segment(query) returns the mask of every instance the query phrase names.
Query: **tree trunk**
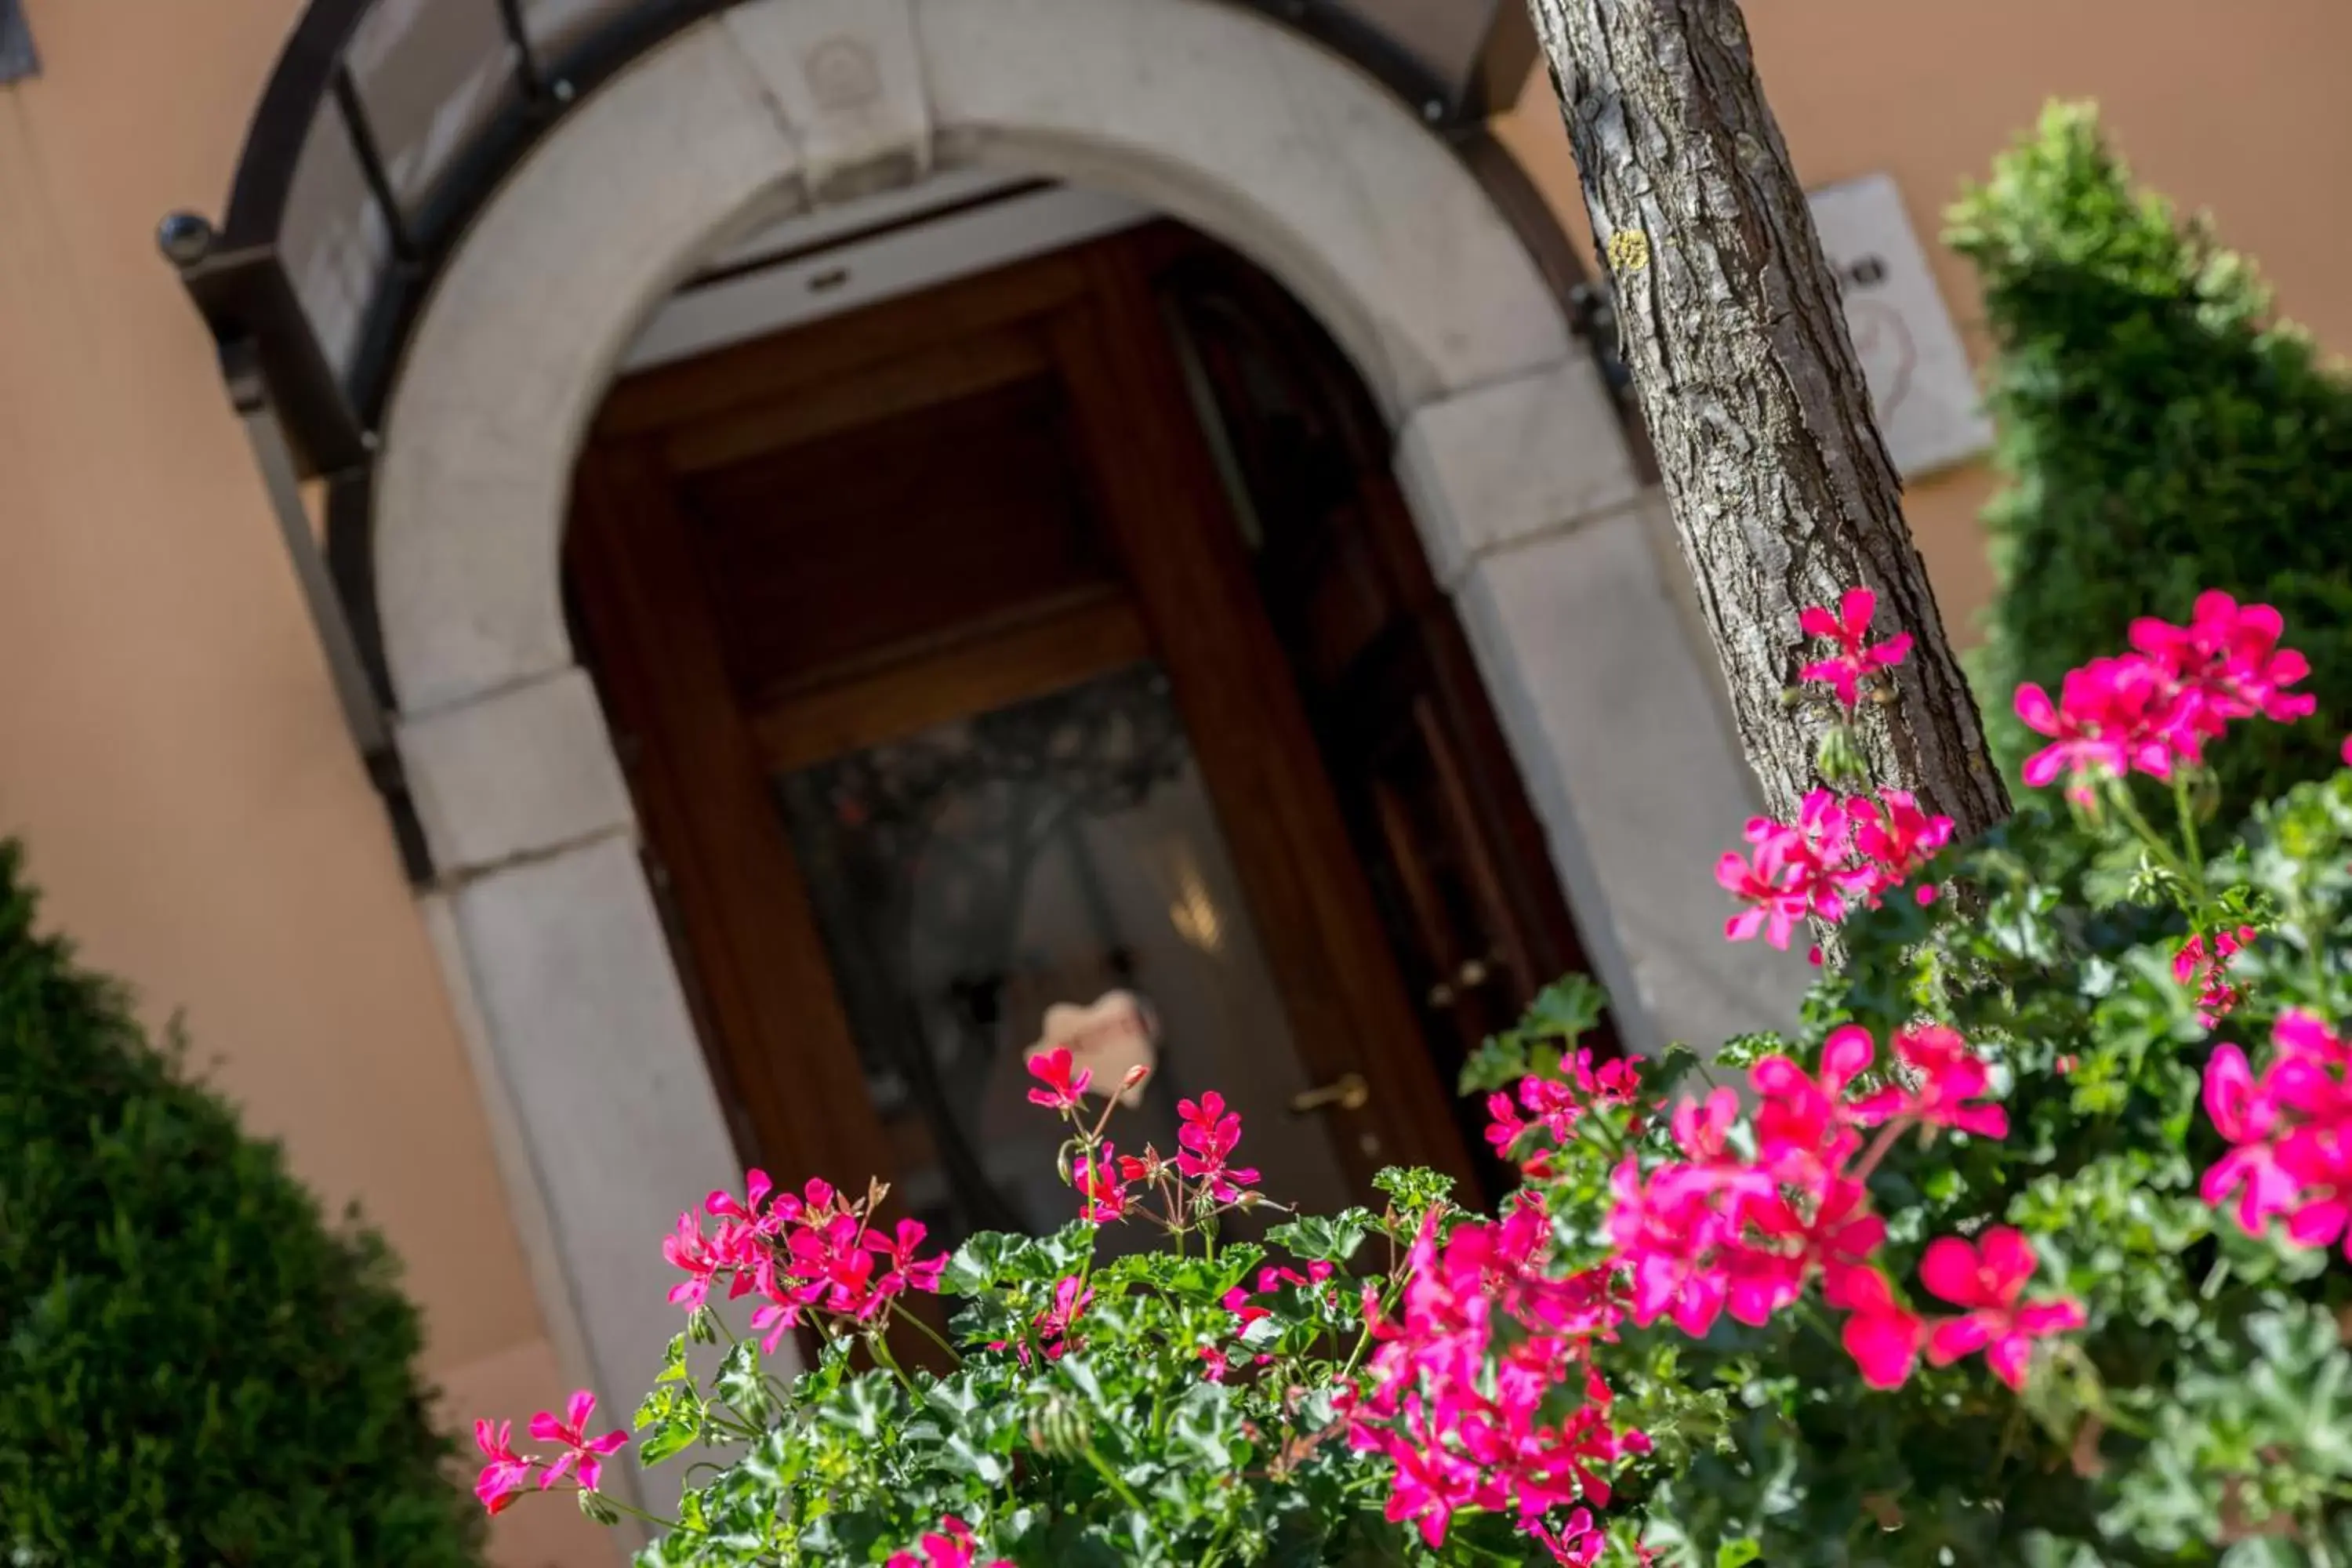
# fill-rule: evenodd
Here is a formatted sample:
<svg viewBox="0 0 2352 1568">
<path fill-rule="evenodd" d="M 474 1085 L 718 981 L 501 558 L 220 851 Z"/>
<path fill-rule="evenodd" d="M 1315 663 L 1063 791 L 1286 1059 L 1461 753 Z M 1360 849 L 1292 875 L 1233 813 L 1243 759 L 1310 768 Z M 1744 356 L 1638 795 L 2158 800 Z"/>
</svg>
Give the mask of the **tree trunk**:
<svg viewBox="0 0 2352 1568">
<path fill-rule="evenodd" d="M 1565 114 L 1597 243 L 1612 285 L 1623 350 L 1690 570 L 1728 681 L 1740 740 L 1773 816 L 1790 821 L 1800 798 L 1818 784 L 1813 760 L 1830 712 L 1784 700 L 1801 664 L 1822 651 L 1798 630 L 1799 611 L 1862 584 L 1879 595 L 1874 640 L 1899 629 L 1913 635 L 1912 656 L 1895 674 L 1893 701 L 1866 705 L 1859 739 L 1874 784 L 1911 790 L 1926 808 L 1951 816 L 1964 838 L 2003 820 L 2010 805 L 1900 507 L 1900 484 L 1875 426 L 1867 391 L 1807 203 L 1758 78 L 1737 0 L 1530 0 Z"/>
</svg>

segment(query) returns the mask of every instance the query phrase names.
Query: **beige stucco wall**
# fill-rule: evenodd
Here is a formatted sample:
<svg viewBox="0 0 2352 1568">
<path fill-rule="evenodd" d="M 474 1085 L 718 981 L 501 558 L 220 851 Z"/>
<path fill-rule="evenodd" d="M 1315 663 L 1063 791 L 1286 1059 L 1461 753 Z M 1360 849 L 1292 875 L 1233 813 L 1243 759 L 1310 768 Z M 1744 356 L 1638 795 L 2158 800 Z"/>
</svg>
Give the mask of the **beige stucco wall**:
<svg viewBox="0 0 2352 1568">
<path fill-rule="evenodd" d="M 300 604 L 197 321 L 152 246 L 153 221 L 175 206 L 217 213 L 243 131 L 296 0 L 26 0 L 47 73 L 0 93 L 0 829 L 26 835 L 55 920 L 139 988 L 156 1018 L 181 1010 L 220 1079 L 332 1203 L 360 1197 L 403 1253 L 431 1331 L 430 1371 L 449 1389 L 451 1412 L 527 1411 L 561 1392 L 447 1001 L 372 794 L 344 738 Z M 2210 0 L 1978 0 L 1965 6 L 1865 0 L 1755 0 L 1748 8 L 1774 100 L 1808 181 L 1892 171 L 1927 236 L 1945 198 L 2053 93 L 2099 96 L 2142 173 L 2188 203 L 2213 206 L 2228 237 L 2262 258 L 2291 310 L 2338 349 L 2352 344 L 2352 289 L 2340 280 L 2352 213 L 2326 195 L 2352 156 L 2352 125 L 2335 79 L 2352 50 L 2352 10 L 2338 0 L 2258 0 L 2214 37 Z M 1960 473 L 1918 488 L 1911 511 L 1956 628 L 1972 618 L 1989 586 L 1974 517 L 1987 481 Z M 602 1563 L 595 1538 L 562 1508 L 520 1508 L 501 1521 L 500 1555 L 514 1564 Z M 1540 77 L 1505 133 L 1574 220 L 1574 177 Z M 1966 269 L 1946 263 L 1943 282 L 1964 328 L 1972 315 Z"/>
<path fill-rule="evenodd" d="M 217 213 L 250 110 L 296 7 L 293 0 L 32 0 L 28 14 L 47 68 L 40 79 L 0 89 L 0 832 L 24 834 L 54 922 L 76 934 L 89 959 L 129 978 L 158 1021 L 177 1011 L 255 1129 L 286 1138 L 295 1165 L 336 1206 L 358 1197 L 396 1244 L 428 1319 L 429 1372 L 447 1391 L 452 1417 L 494 1409 L 526 1414 L 563 1393 L 509 1221 L 459 1037 L 375 800 L 345 737 L 303 610 L 202 328 L 151 240 L 155 219 L 175 206 Z M 602 1535 L 565 1506 L 518 1509 L 500 1522 L 501 1559 L 520 1565 L 610 1563 Z"/>
<path fill-rule="evenodd" d="M 1747 0 L 1745 7 L 1763 78 L 1802 180 L 1814 186 L 1882 170 L 1895 176 L 1971 352 L 1984 352 L 1970 268 L 1936 245 L 1942 208 L 2053 97 L 2094 98 L 2137 173 L 2185 207 L 2211 209 L 2225 241 L 2252 255 L 2277 287 L 2282 306 L 2337 354 L 2352 352 L 2352 288 L 2343 260 L 2352 243 L 2352 210 L 2336 197 L 2352 163 L 2352 111 L 2344 97 L 2343 62 L 2352 58 L 2352 5 L 2333 0 Z M 1979 467 L 1942 475 L 1914 487 L 1906 505 L 1952 632 L 1969 639 L 1993 584 L 1976 517 L 1992 484 Z M 1539 74 L 1502 132 L 1582 237 L 1586 231 L 1573 170 L 1549 84 Z"/>
</svg>

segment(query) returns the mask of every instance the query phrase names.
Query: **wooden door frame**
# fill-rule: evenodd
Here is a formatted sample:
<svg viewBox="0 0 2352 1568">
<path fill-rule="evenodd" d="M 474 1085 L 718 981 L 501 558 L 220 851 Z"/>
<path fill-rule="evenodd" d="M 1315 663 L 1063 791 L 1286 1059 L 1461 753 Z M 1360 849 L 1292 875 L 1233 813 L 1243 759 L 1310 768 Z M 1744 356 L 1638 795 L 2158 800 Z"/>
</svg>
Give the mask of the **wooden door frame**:
<svg viewBox="0 0 2352 1568">
<path fill-rule="evenodd" d="M 1168 673 L 1307 1072 L 1328 1079 L 1360 1070 L 1378 1087 L 1373 1102 L 1332 1128 L 1334 1151 L 1360 1182 L 1381 1164 L 1419 1163 L 1466 1177 L 1469 1163 L 1433 1070 L 1283 652 L 1272 631 L 1154 300 L 1142 245 L 1122 236 L 634 378 L 616 386 L 596 422 L 579 475 L 568 559 L 593 660 L 617 729 L 646 742 L 631 771 L 685 937 L 684 966 L 697 973 L 714 1071 L 750 1114 L 760 1152 L 794 1174 L 883 1170 L 884 1146 L 806 889 L 770 792 L 768 769 L 795 747 L 738 704 L 686 542 L 670 473 L 740 446 L 722 432 L 812 427 L 829 386 L 888 387 L 891 413 L 963 390 L 1010 342 L 1034 339 L 1060 374 L 1100 521 L 1120 560 L 1151 648 Z M 920 361 L 926 375 L 897 375 L 894 364 Z M 1165 231 L 1144 242 L 1164 255 Z"/>
</svg>

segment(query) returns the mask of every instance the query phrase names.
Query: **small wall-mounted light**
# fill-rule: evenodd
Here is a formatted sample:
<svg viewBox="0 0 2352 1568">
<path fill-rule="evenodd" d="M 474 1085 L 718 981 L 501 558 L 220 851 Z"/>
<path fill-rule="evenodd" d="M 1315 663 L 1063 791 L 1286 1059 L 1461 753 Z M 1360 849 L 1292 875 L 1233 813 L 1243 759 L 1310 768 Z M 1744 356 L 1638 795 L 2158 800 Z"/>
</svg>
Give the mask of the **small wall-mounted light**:
<svg viewBox="0 0 2352 1568">
<path fill-rule="evenodd" d="M 22 11 L 21 0 L 0 0 L 0 85 L 39 74 L 39 59 L 34 45 L 28 23 Z"/>
</svg>

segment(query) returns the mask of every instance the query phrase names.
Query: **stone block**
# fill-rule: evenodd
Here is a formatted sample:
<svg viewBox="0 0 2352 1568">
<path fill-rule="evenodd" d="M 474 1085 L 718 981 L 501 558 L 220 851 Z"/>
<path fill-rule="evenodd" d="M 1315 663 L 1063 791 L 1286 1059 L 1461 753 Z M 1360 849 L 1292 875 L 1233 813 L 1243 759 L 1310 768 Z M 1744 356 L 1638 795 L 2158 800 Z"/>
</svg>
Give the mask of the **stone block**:
<svg viewBox="0 0 2352 1568">
<path fill-rule="evenodd" d="M 1458 605 L 1537 808 L 1550 833 L 1564 883 L 1587 931 L 1605 929 L 1614 941 L 1594 955 L 1604 984 L 1636 1005 L 1640 1047 L 1679 1038 L 1706 1050 L 1731 1034 L 1790 1022 L 1810 972 L 1802 958 L 1724 940 L 1723 924 L 1734 909 L 1711 875 L 1717 856 L 1739 844 L 1743 823 L 1756 809 L 1751 780 L 1678 617 L 1643 521 L 1631 512 L 1475 563 L 1465 576 Z"/>
<path fill-rule="evenodd" d="M 576 668 L 400 723 L 396 740 L 436 869 L 445 878 L 467 873 L 604 833 L 626 830 L 635 823 L 630 800 L 595 693 L 585 672 Z"/>
<path fill-rule="evenodd" d="M 1576 353 L 1538 373 L 1464 390 L 1414 410 L 1400 432 L 1396 461 L 1399 480 L 1412 501 L 1440 581 L 1455 585 L 1475 559 L 1625 506 L 1639 491 L 1638 477 L 1598 371 L 1586 355 Z"/>
<path fill-rule="evenodd" d="M 650 1386 L 667 1340 L 682 1324 L 666 1292 L 676 1280 L 658 1247 L 678 1215 L 715 1187 L 739 1185 L 742 1176 L 666 938 L 632 845 L 610 837 L 491 873 L 461 888 L 450 901 L 479 1011 L 568 1280 L 597 1390 L 616 1404 Z"/>
</svg>

